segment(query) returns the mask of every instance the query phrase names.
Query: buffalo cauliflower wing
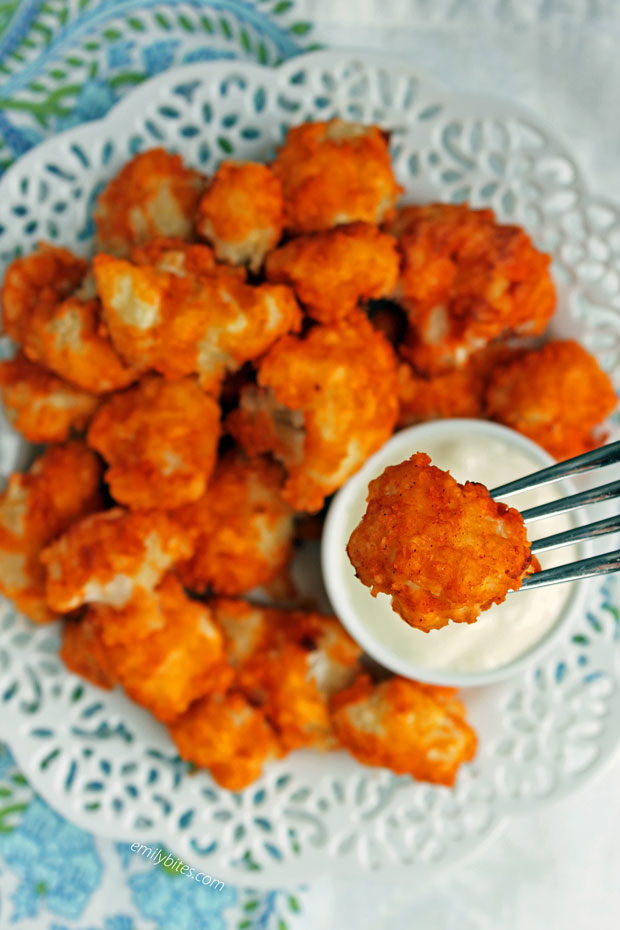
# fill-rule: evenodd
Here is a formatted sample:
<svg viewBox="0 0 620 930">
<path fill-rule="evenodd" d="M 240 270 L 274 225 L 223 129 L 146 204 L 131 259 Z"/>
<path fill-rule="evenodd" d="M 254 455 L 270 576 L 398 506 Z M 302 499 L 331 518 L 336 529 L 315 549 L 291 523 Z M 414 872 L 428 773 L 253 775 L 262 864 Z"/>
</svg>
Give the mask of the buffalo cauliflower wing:
<svg viewBox="0 0 620 930">
<path fill-rule="evenodd" d="M 518 589 L 533 563 L 525 526 L 519 511 L 493 500 L 483 485 L 470 482 L 460 485 L 449 473 L 431 465 L 429 455 L 418 453 L 400 464 L 387 467 L 379 477 L 370 482 L 366 512 L 350 538 L 346 551 L 360 581 L 371 589 L 373 596 L 383 593 L 391 596 L 393 609 L 411 626 L 427 631 L 445 626 L 449 621 L 473 623 L 481 612 L 504 600 L 509 591 Z"/>
<path fill-rule="evenodd" d="M 250 455 L 271 452 L 283 463 L 289 473 L 282 494 L 291 506 L 300 511 L 317 511 L 322 507 L 325 497 L 337 490 L 392 434 L 398 411 L 395 357 L 392 348 L 382 334 L 374 330 L 362 311 L 355 311 L 346 319 L 334 324 L 314 326 L 304 337 L 285 336 L 274 345 L 258 366 L 258 387 L 248 386 L 241 391 L 240 407 L 227 418 L 228 428 Z"/>
<path fill-rule="evenodd" d="M 538 251 L 522 228 L 497 224 L 492 210 L 472 210 L 466 205 L 431 204 L 404 207 L 387 229 L 398 237 L 402 256 L 401 273 L 397 290 L 409 317 L 411 326 L 405 351 L 416 367 L 424 372 L 433 373 L 464 364 L 469 355 L 503 334 L 533 336 L 543 332 L 554 310 L 555 290 L 549 271 L 549 256 Z"/>
<path fill-rule="evenodd" d="M 119 507 L 93 514 L 74 524 L 61 536 L 43 551 L 41 560 L 47 571 L 46 593 L 48 604 L 55 611 L 66 613 L 88 603 L 106 604 L 120 610 L 139 592 L 152 590 L 173 564 L 191 553 L 192 544 L 184 530 L 162 511 L 129 512 Z"/>
<path fill-rule="evenodd" d="M 209 606 L 188 598 L 178 580 L 172 575 L 167 575 L 150 595 L 141 592 L 118 611 L 111 604 L 93 603 L 88 609 L 82 622 L 93 628 L 103 649 L 105 668 L 124 689 L 130 698 L 150 711 L 161 721 L 170 722 L 186 711 L 191 703 L 207 694 L 229 688 L 234 673 L 225 658 L 222 633 L 213 621 Z"/>
<path fill-rule="evenodd" d="M 198 173 L 186 167 L 178 154 L 172 154 L 161 148 L 155 148 L 139 154 L 129 161 L 107 185 L 98 198 L 94 213 L 98 248 L 119 255 L 126 255 L 132 246 L 158 236 L 178 237 L 189 240 L 193 230 L 194 217 L 203 187 L 203 180 Z"/>
<path fill-rule="evenodd" d="M 100 630 L 90 623 L 75 618 L 66 621 L 63 625 L 61 646 L 59 652 L 60 657 L 70 671 L 93 684 L 101 688 L 109 690 L 117 684 L 116 679 L 108 652 L 102 639 Z"/>
<path fill-rule="evenodd" d="M 333 322 L 350 314 L 360 302 L 387 295 L 393 290 L 398 276 L 399 258 L 395 239 L 368 223 L 353 223 L 310 235 L 296 237 L 267 256 L 265 267 L 267 280 L 291 285 L 310 316 L 323 323 Z"/>
<path fill-rule="evenodd" d="M 363 125 L 336 118 L 326 122 L 305 123 L 290 129 L 272 167 L 282 184 L 284 199 L 285 227 L 293 233 L 313 232 L 356 221 L 379 223 L 389 218 L 393 212 L 395 202 L 402 191 L 393 175 L 388 146 L 388 134 L 375 125 Z"/>
<path fill-rule="evenodd" d="M 476 733 L 465 720 L 465 709 L 455 696 L 455 689 L 433 686 L 398 677 L 374 685 L 367 675 L 361 675 L 350 688 L 337 694 L 332 701 L 332 721 L 338 741 L 365 765 L 385 767 L 400 775 L 410 775 L 417 780 L 453 787 L 460 765 L 473 759 L 477 745 Z"/>
<path fill-rule="evenodd" d="M 200 499 L 177 510 L 173 516 L 195 538 L 195 551 L 190 560 L 179 565 L 177 571 L 184 584 L 191 590 L 201 592 L 208 589 L 218 594 L 237 595 L 274 580 L 285 568 L 291 556 L 293 529 L 293 511 L 280 495 L 284 472 L 279 465 L 264 458 L 248 460 L 240 453 L 230 452 L 220 460 L 205 493 Z"/>
<path fill-rule="evenodd" d="M 527 352 L 506 366 L 498 367 L 491 376 L 485 395 L 485 414 L 522 433 L 542 446 L 559 461 L 581 454 L 602 444 L 606 437 L 604 432 L 596 435 L 596 429 L 616 408 L 618 400 L 609 376 L 601 369 L 596 359 L 574 340 L 548 342 L 539 350 Z"/>
<path fill-rule="evenodd" d="M 33 465 L 28 473 L 17 473 L 10 476 L 6 489 L 0 496 L 0 591 L 12 600 L 21 611 L 37 623 L 56 619 L 46 602 L 44 569 L 40 562 L 40 554 L 47 545 L 76 521 L 100 507 L 102 503 L 100 491 L 101 469 L 97 457 L 80 442 L 75 440 L 63 445 L 51 446 Z"/>
<path fill-rule="evenodd" d="M 276 735 L 261 709 L 255 707 L 239 692 L 231 691 L 225 694 L 214 694 L 198 700 L 180 717 L 169 726 L 170 735 L 182 759 L 208 769 L 216 783 L 231 791 L 240 791 L 260 777 L 264 763 L 276 759 L 284 754 Z"/>
<path fill-rule="evenodd" d="M 235 265 L 248 265 L 252 271 L 258 271 L 267 252 L 275 247 L 282 235 L 283 221 L 283 200 L 281 183 L 268 166 L 259 163 L 224 161 L 219 166 L 199 204 L 196 225 L 198 233 L 212 245 L 219 260 Z"/>
<path fill-rule="evenodd" d="M 156 375 L 144 376 L 137 386 L 107 399 L 98 410 L 88 429 L 88 444 L 99 452 L 107 462 L 106 481 L 115 500 L 135 510 L 162 507 L 170 509 L 200 498 L 215 465 L 220 429 L 220 407 L 214 399 L 202 391 L 192 378 L 169 382 Z"/>
<path fill-rule="evenodd" d="M 84 429 L 92 417 L 99 404 L 98 398 L 69 384 L 43 368 L 31 362 L 20 353 L 14 360 L 0 362 L 0 394 L 7 417 L 16 430 L 30 442 L 39 443 L 54 443 L 66 441 L 72 432 L 79 432 Z"/>
<path fill-rule="evenodd" d="M 48 311 L 74 292 L 80 285 L 87 271 L 87 262 L 65 249 L 42 243 L 32 254 L 15 259 L 7 269 L 0 294 L 0 303 L 2 310 L 2 331 L 21 345 L 30 326 L 34 310 Z"/>
<path fill-rule="evenodd" d="M 255 287 L 244 282 L 242 270 L 220 265 L 207 272 L 191 267 L 180 271 L 161 270 L 161 263 L 137 265 L 102 253 L 94 258 L 94 268 L 98 291 L 102 301 L 104 318 L 117 351 L 130 364 L 142 370 L 152 368 L 171 378 L 197 372 L 204 390 L 217 391 L 225 374 L 238 369 L 247 361 L 261 355 L 280 335 L 300 328 L 301 314 L 292 291 L 285 286 L 264 284 Z"/>
<path fill-rule="evenodd" d="M 237 685 L 254 703 L 263 708 L 276 730 L 283 746 L 288 750 L 304 747 L 331 749 L 334 745 L 328 704 L 333 694 L 352 683 L 359 669 L 360 647 L 352 640 L 336 618 L 310 612 L 263 608 L 223 599 L 214 603 L 215 619 L 226 635 L 228 659 L 235 669 Z"/>
</svg>

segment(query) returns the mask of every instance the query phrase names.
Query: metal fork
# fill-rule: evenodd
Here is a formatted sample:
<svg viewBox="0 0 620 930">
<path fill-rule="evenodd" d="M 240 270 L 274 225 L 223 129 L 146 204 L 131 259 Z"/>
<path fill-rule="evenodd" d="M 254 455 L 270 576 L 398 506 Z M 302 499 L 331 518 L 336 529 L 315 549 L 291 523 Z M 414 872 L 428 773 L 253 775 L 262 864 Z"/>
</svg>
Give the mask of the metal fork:
<svg viewBox="0 0 620 930">
<path fill-rule="evenodd" d="M 490 491 L 492 498 L 499 499 L 602 467 L 620 462 L 620 440 L 503 485 Z M 620 549 L 607 553 L 537 572 L 526 577 L 519 590 L 535 588 L 620 571 Z M 528 509 L 521 513 L 526 524 L 550 516 L 567 512 L 588 504 L 596 503 L 620 497 L 620 479 L 607 484 Z M 592 539 L 620 531 L 620 511 L 617 515 L 555 534 L 533 542 L 530 547 L 533 554 L 567 545 L 580 541 Z"/>
</svg>

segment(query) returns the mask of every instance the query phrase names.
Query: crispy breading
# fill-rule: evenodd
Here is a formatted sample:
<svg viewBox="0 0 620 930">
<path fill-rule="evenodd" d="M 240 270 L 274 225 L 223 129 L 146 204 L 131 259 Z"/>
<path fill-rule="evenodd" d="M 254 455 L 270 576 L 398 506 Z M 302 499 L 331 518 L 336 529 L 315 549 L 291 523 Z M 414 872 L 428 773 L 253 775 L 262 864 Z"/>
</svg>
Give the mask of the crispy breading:
<svg viewBox="0 0 620 930">
<path fill-rule="evenodd" d="M 442 418 L 482 418 L 484 414 L 484 397 L 486 385 L 492 373 L 498 365 L 503 365 L 517 357 L 521 351 L 517 346 L 498 341 L 471 355 L 462 368 L 455 368 L 431 376 L 419 374 L 408 362 L 402 362 L 398 369 L 398 389 L 400 406 L 398 426 L 407 426 L 426 421 Z"/>
<path fill-rule="evenodd" d="M 617 407 L 618 399 L 609 376 L 603 371 L 594 357 L 575 341 L 549 341 L 540 350 L 528 352 L 508 365 L 498 368 L 492 375 L 486 393 L 485 411 L 488 416 L 499 421 L 531 438 L 560 461 L 578 455 L 602 444 L 606 438 L 605 432 L 596 430 Z"/>
<path fill-rule="evenodd" d="M 283 468 L 264 458 L 247 459 L 240 452 L 230 452 L 220 460 L 204 495 L 196 501 L 174 512 L 174 517 L 195 538 L 195 551 L 189 561 L 180 564 L 177 569 L 180 578 L 189 589 L 200 592 L 208 589 L 217 594 L 237 595 L 274 580 L 284 569 L 291 557 L 293 530 L 293 511 L 282 498 L 280 492 L 283 482 Z"/>
<path fill-rule="evenodd" d="M 337 118 L 326 122 L 305 123 L 290 129 L 271 168 L 282 183 L 284 195 L 285 227 L 292 232 L 312 232 L 359 220 L 378 224 L 391 216 L 396 200 L 402 192 L 393 175 L 388 146 L 388 134 L 376 126 L 343 121 Z"/>
<path fill-rule="evenodd" d="M 16 430 L 28 440 L 35 443 L 62 442 L 68 439 L 72 432 L 80 432 L 85 428 L 99 405 L 99 398 L 74 387 L 40 366 L 31 363 L 21 352 L 13 360 L 0 362 L 0 393 L 7 417 Z"/>
<path fill-rule="evenodd" d="M 555 290 L 549 271 L 550 256 L 538 251 L 522 227 L 497 224 L 492 210 L 473 210 L 466 205 L 431 204 L 404 207 L 386 229 L 398 237 L 402 256 L 401 273 L 397 290 L 408 313 L 411 326 L 404 352 L 421 372 L 433 373 L 464 364 L 470 354 L 483 347 L 494 338 L 507 334 L 533 336 L 543 332 L 554 310 Z"/>
<path fill-rule="evenodd" d="M 310 316 L 321 322 L 328 323 L 345 317 L 363 301 L 388 295 L 393 289 L 398 276 L 399 260 L 396 240 L 371 224 L 358 222 L 321 232 L 295 238 L 268 255 L 265 264 L 266 278 L 272 282 L 290 284 Z"/>
<path fill-rule="evenodd" d="M 291 289 L 281 285 L 249 285 L 244 282 L 242 270 L 221 265 L 213 267 L 210 272 L 194 267 L 179 273 L 143 264 L 137 266 L 101 253 L 93 259 L 97 288 L 103 302 L 103 313 L 116 349 L 128 363 L 142 370 L 152 368 L 171 378 L 197 372 L 204 390 L 217 391 L 226 372 L 235 371 L 245 362 L 262 354 L 281 334 L 298 330 L 301 324 L 301 313 Z"/>
<path fill-rule="evenodd" d="M 62 660 L 70 671 L 97 686 L 106 689 L 111 689 L 117 683 L 108 652 L 102 640 L 101 631 L 90 622 L 76 619 L 70 619 L 63 624 L 62 639 L 59 655 Z"/>
<path fill-rule="evenodd" d="M 219 166 L 199 204 L 196 222 L 197 232 L 213 245 L 218 259 L 236 265 L 247 265 L 254 271 L 258 271 L 267 252 L 275 247 L 282 235 L 283 221 L 283 202 L 281 182 L 267 165 L 254 162 L 223 161 Z"/>
<path fill-rule="evenodd" d="M 171 566 L 192 552 L 192 544 L 185 531 L 162 511 L 129 512 L 119 507 L 93 514 L 70 526 L 69 530 L 42 552 L 41 560 L 47 571 L 46 596 L 51 609 L 63 613 L 71 611 L 87 603 L 106 604 L 119 609 L 125 606 L 138 591 L 153 590 Z"/>
<path fill-rule="evenodd" d="M 255 707 L 240 693 L 231 691 L 225 694 L 215 694 L 202 699 L 193 704 L 186 713 L 171 724 L 169 728 L 170 735 L 183 759 L 208 769 L 216 782 L 230 791 L 240 791 L 260 777 L 264 763 L 277 758 L 284 754 L 275 733 L 261 710 Z"/>
<path fill-rule="evenodd" d="M 23 337 L 23 351 L 31 361 L 42 365 L 81 389 L 96 394 L 117 390 L 130 385 L 138 376 L 137 371 L 122 362 L 112 345 L 106 330 L 102 323 L 100 302 L 96 299 L 83 299 L 74 295 L 59 303 L 53 304 L 40 303 L 32 312 L 28 329 Z"/>
<path fill-rule="evenodd" d="M 137 386 L 112 396 L 103 403 L 92 421 L 88 431 L 88 444 L 102 454 L 109 466 L 105 478 L 114 499 L 135 510 L 162 507 L 170 509 L 200 498 L 215 465 L 220 429 L 220 408 L 216 401 L 200 389 L 194 379 L 188 378 L 172 382 L 155 375 L 144 376 Z"/>
<path fill-rule="evenodd" d="M 185 711 L 194 700 L 216 691 L 226 691 L 235 675 L 225 658 L 222 633 L 213 621 L 212 612 L 208 606 L 188 598 L 176 577 L 168 574 L 150 595 L 137 589 L 133 598 L 118 611 L 111 605 L 96 603 L 89 607 L 82 622 L 91 626 L 96 630 L 114 680 L 120 683 L 131 699 L 144 706 L 163 722 L 171 722 Z"/>
<path fill-rule="evenodd" d="M 275 727 L 283 746 L 290 750 L 304 746 L 325 749 L 333 748 L 334 742 L 328 707 L 329 700 L 335 692 L 350 685 L 359 669 L 360 647 L 352 640 L 336 618 L 311 612 L 264 608 L 224 599 L 214 601 L 215 619 L 226 635 L 228 659 L 235 669 L 237 686 L 255 703 L 262 707 Z"/>
<path fill-rule="evenodd" d="M 52 540 L 65 531 L 76 521 L 101 507 L 102 501 L 100 490 L 101 468 L 97 457 L 80 442 L 75 440 L 63 445 L 50 446 L 26 474 L 16 473 L 10 476 L 7 487 L 0 497 L 0 591 L 13 600 L 19 610 L 36 622 L 45 622 L 55 619 L 55 614 L 47 607 L 45 595 L 45 572 L 39 560 L 40 553 Z"/>
<path fill-rule="evenodd" d="M 387 467 L 379 477 L 370 482 L 366 512 L 349 539 L 347 552 L 361 582 L 370 588 L 373 596 L 383 593 L 391 596 L 393 609 L 411 626 L 427 631 L 445 626 L 449 621 L 473 623 L 481 612 L 504 600 L 508 592 L 519 588 L 532 563 L 526 529 L 519 511 L 493 500 L 484 485 L 470 482 L 460 485 L 448 472 L 431 465 L 429 455 L 418 453 L 400 464 Z"/>
<path fill-rule="evenodd" d="M 120 256 L 128 253 L 132 245 L 141 243 L 158 236 L 190 238 L 193 229 L 194 215 L 202 192 L 203 182 L 200 174 L 185 166 L 180 155 L 170 153 L 161 148 L 154 148 L 137 155 L 124 165 L 117 175 L 110 181 L 99 196 L 94 211 L 98 248 Z"/>
<path fill-rule="evenodd" d="M 87 262 L 63 248 L 41 243 L 32 254 L 15 259 L 7 269 L 0 293 L 0 304 L 2 308 L 2 331 L 21 345 L 29 328 L 33 311 L 53 308 L 78 288 L 87 270 Z"/>
<path fill-rule="evenodd" d="M 395 425 L 398 409 L 395 356 L 387 340 L 375 330 L 361 311 L 355 311 L 346 319 L 334 324 L 314 326 L 304 337 L 285 336 L 274 345 L 258 365 L 258 389 L 252 386 L 242 389 L 240 407 L 227 418 L 228 428 L 250 455 L 271 452 L 283 463 L 288 473 L 282 496 L 298 511 L 319 511 L 326 497 L 337 489 L 389 438 Z"/>
<path fill-rule="evenodd" d="M 207 245 L 195 243 L 189 243 L 177 237 L 156 237 L 142 244 L 133 246 L 129 255 L 129 260 L 136 265 L 151 266 L 159 271 L 175 273 L 180 276 L 192 275 L 199 276 L 211 273 L 216 266 L 214 251 Z"/>
<path fill-rule="evenodd" d="M 350 688 L 337 694 L 332 701 L 332 719 L 335 732 L 340 743 L 365 765 L 385 767 L 400 775 L 408 774 L 417 780 L 453 786 L 460 766 L 474 758 L 477 745 L 476 733 L 465 720 L 465 709 L 455 696 L 457 690 L 419 683 L 398 676 L 374 685 L 367 675 L 361 675 Z"/>
</svg>

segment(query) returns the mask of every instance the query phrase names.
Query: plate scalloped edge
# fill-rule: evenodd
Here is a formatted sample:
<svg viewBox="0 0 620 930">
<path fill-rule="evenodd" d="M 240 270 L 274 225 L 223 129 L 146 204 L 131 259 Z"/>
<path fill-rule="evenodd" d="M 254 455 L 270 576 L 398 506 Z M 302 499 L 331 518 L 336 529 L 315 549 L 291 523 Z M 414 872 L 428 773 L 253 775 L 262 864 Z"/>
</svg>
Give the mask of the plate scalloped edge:
<svg viewBox="0 0 620 930">
<path fill-rule="evenodd" d="M 105 693 L 67 673 L 56 656 L 58 626 L 34 627 L 4 601 L 0 611 L 0 731 L 36 790 L 64 816 L 88 830 L 124 841 L 163 845 L 217 877 L 264 887 L 303 882 L 328 868 L 347 874 L 384 867 L 421 875 L 458 860 L 481 845 L 507 817 L 568 794 L 587 781 L 614 754 L 620 732 L 619 670 L 616 643 L 620 628 L 618 582 L 590 587 L 590 609 L 538 666 L 506 683 L 467 693 L 468 711 L 482 738 L 478 760 L 463 769 L 454 792 L 360 766 L 344 754 L 297 753 L 271 766 L 260 781 L 236 796 L 218 788 L 206 773 L 189 774 L 160 726 L 118 693 Z M 524 224 L 540 247 L 552 252 L 559 299 L 556 332 L 584 340 L 610 372 L 620 375 L 620 212 L 614 205 L 590 198 L 573 158 L 537 119 L 520 108 L 493 98 L 456 96 L 397 59 L 363 53 L 318 52 L 297 57 L 275 69 L 233 61 L 189 65 L 162 73 L 134 90 L 101 121 L 81 125 L 44 142 L 13 165 L 0 182 L 0 262 L 46 238 L 87 254 L 94 232 L 89 212 L 102 183 L 140 148 L 160 144 L 180 152 L 192 164 L 208 173 L 222 157 L 268 159 L 289 124 L 336 115 L 389 127 L 396 172 L 409 200 L 437 199 L 492 206 L 503 221 Z M 13 469 L 21 450 L 8 426 L 0 426 L 0 466 L 4 475 Z"/>
</svg>

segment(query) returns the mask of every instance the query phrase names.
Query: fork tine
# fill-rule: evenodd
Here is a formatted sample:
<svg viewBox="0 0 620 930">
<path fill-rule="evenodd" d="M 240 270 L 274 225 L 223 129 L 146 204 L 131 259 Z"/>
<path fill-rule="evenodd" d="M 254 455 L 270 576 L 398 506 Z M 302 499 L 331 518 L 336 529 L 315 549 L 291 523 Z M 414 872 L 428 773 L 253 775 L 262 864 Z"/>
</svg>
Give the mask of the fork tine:
<svg viewBox="0 0 620 930">
<path fill-rule="evenodd" d="M 620 531 L 620 514 L 615 516 L 597 521 L 590 524 L 576 527 L 532 542 L 531 547 L 531 552 L 541 552 L 571 544 L 586 539 L 591 539 Z"/>
<path fill-rule="evenodd" d="M 495 498 L 503 497 L 541 486 L 557 480 L 586 472 L 598 467 L 602 467 L 620 462 L 620 441 L 617 441 L 560 463 L 550 466 L 532 474 L 500 486 L 490 491 L 491 496 Z"/>
<path fill-rule="evenodd" d="M 522 587 L 517 590 L 524 590 L 606 574 L 620 570 L 620 549 L 605 554 L 548 569 L 528 576 L 523 581 Z"/>
<path fill-rule="evenodd" d="M 620 496 L 620 480 L 602 486 L 562 498 L 522 511 L 523 520 L 527 523 L 549 516 L 566 512 L 585 505 L 605 501 Z"/>
</svg>

